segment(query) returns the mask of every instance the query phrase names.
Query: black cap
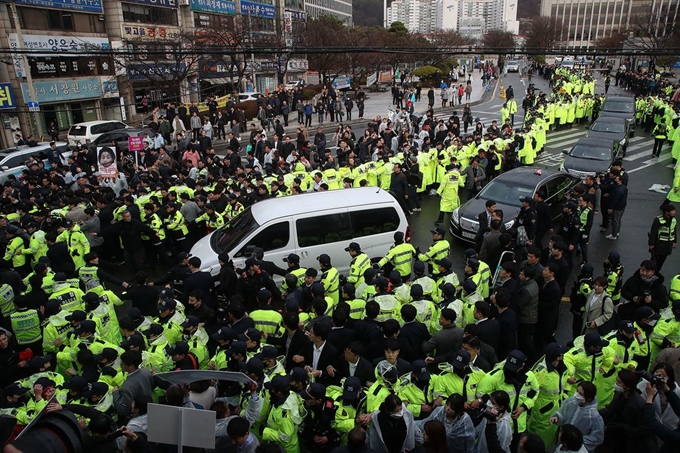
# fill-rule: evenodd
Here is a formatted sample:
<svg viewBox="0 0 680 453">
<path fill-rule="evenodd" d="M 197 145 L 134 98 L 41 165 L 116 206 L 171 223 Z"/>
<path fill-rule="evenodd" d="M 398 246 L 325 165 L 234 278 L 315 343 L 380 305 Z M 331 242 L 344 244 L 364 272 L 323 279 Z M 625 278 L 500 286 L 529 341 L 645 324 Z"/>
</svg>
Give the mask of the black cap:
<svg viewBox="0 0 680 453">
<path fill-rule="evenodd" d="M 467 279 L 463 281 L 462 286 L 463 289 L 466 294 L 470 294 L 476 291 L 477 287 L 476 283 L 470 279 Z"/>
<path fill-rule="evenodd" d="M 163 312 L 168 310 L 172 310 L 176 309 L 176 301 L 173 299 L 164 299 L 159 305 L 158 303 L 158 308 L 159 312 Z"/>
<path fill-rule="evenodd" d="M 244 356 L 246 355 L 247 347 L 244 341 L 233 341 L 230 346 L 226 353 L 229 357 L 235 354 L 239 354 Z"/>
<path fill-rule="evenodd" d="M 15 396 L 24 395 L 29 389 L 22 386 L 18 383 L 17 384 L 16 382 L 11 384 L 3 389 L 3 392 L 5 396 Z"/>
<path fill-rule="evenodd" d="M 448 270 L 450 270 L 452 267 L 452 262 L 447 258 L 442 258 L 444 259 L 434 261 L 436 264 L 441 266 Z"/>
<path fill-rule="evenodd" d="M 305 400 L 312 399 L 316 400 L 324 398 L 326 393 L 326 388 L 323 384 L 317 383 L 311 383 L 307 388 L 300 392 L 300 396 Z"/>
<path fill-rule="evenodd" d="M 190 350 L 188 343 L 187 343 L 183 341 L 177 341 L 172 348 L 168 349 L 169 356 L 170 355 L 183 355 L 187 354 Z"/>
<path fill-rule="evenodd" d="M 342 399 L 345 401 L 354 401 L 358 398 L 358 393 L 362 386 L 361 381 L 358 377 L 347 377 L 343 384 L 343 388 Z"/>
<path fill-rule="evenodd" d="M 161 335 L 164 331 L 164 329 L 162 325 L 153 323 L 143 333 L 148 338 L 152 336 L 156 336 Z"/>
<path fill-rule="evenodd" d="M 260 263 L 257 259 L 253 257 L 249 257 L 245 262 L 245 266 L 246 268 L 250 268 L 252 266 L 259 265 Z"/>
<path fill-rule="evenodd" d="M 223 340 L 224 341 L 230 341 L 236 338 L 236 334 L 231 328 L 225 327 L 221 327 L 217 332 L 211 335 L 214 340 L 217 341 Z"/>
<path fill-rule="evenodd" d="M 89 388 L 89 382 L 84 376 L 74 375 L 68 382 L 64 383 L 64 388 L 75 391 L 79 392 L 83 392 Z"/>
<path fill-rule="evenodd" d="M 415 300 L 417 300 L 423 297 L 424 292 L 422 286 L 419 284 L 413 284 L 410 289 L 410 293 L 411 297 Z"/>
<path fill-rule="evenodd" d="M 286 262 L 295 264 L 299 264 L 300 262 L 300 257 L 296 254 L 292 253 L 287 256 L 288 257 L 283 258 L 283 261 Z"/>
<path fill-rule="evenodd" d="M 619 322 L 618 329 L 630 334 L 634 333 L 636 329 L 635 328 L 634 323 L 628 320 L 623 320 Z"/>
<path fill-rule="evenodd" d="M 174 301 L 174 297 L 173 290 L 169 288 L 163 288 L 160 292 L 158 296 L 159 301 L 160 300 L 169 299 L 173 299 Z"/>
<path fill-rule="evenodd" d="M 379 277 L 376 279 L 374 279 L 374 285 L 377 286 L 381 289 L 387 289 L 389 286 L 389 281 L 387 278 L 383 277 Z"/>
<path fill-rule="evenodd" d="M 585 335 L 584 340 L 584 347 L 604 347 L 609 345 L 609 342 L 602 338 L 597 332 L 592 332 Z"/>
<path fill-rule="evenodd" d="M 122 341 L 121 346 L 122 349 L 127 350 L 132 346 L 136 347 L 141 348 L 146 344 L 143 338 L 141 333 L 136 332 L 126 339 Z"/>
<path fill-rule="evenodd" d="M 477 255 L 476 251 L 472 248 L 468 248 L 470 249 L 466 249 L 464 253 L 465 253 L 465 257 L 468 258 L 476 257 Z"/>
<path fill-rule="evenodd" d="M 321 254 L 321 255 L 317 257 L 317 261 L 323 265 L 331 265 L 331 259 L 329 255 L 327 254 Z"/>
<path fill-rule="evenodd" d="M 361 251 L 361 247 L 358 243 L 354 242 L 351 242 L 348 247 L 345 248 L 346 253 L 347 252 L 352 251 L 360 252 Z"/>
<path fill-rule="evenodd" d="M 261 289 L 257 294 L 257 298 L 258 302 L 263 303 L 267 303 L 271 298 L 272 300 L 272 295 L 270 291 L 266 289 Z"/>
<path fill-rule="evenodd" d="M 661 207 L 661 208 L 663 212 L 668 212 L 676 210 L 676 207 L 672 204 L 666 204 Z"/>
<path fill-rule="evenodd" d="M 182 251 L 177 254 L 177 260 L 180 261 L 181 261 L 189 257 L 190 255 L 189 253 Z"/>
<path fill-rule="evenodd" d="M 247 363 L 241 362 L 239 365 L 242 370 L 248 373 L 257 374 L 255 375 L 261 376 L 264 369 L 264 365 L 260 359 L 253 357 Z"/>
<path fill-rule="evenodd" d="M 193 327 L 194 327 L 198 326 L 200 321 L 198 317 L 190 315 L 180 324 L 182 328 Z"/>
<path fill-rule="evenodd" d="M 469 258 L 467 261 L 467 265 L 474 270 L 478 269 L 480 265 L 478 260 L 474 258 Z"/>
<path fill-rule="evenodd" d="M 258 355 L 261 359 L 274 359 L 278 356 L 278 352 L 276 348 L 272 346 L 264 346 Z"/>
<path fill-rule="evenodd" d="M 286 375 L 276 375 L 268 382 L 264 384 L 265 388 L 271 391 L 276 391 L 285 393 L 290 390 L 290 378 Z"/>
<path fill-rule="evenodd" d="M 454 368 L 459 370 L 463 370 L 469 364 L 471 357 L 469 352 L 463 349 L 459 349 L 456 353 L 451 363 Z"/>
<path fill-rule="evenodd" d="M 261 333 L 255 328 L 248 328 L 244 333 L 239 335 L 238 338 L 239 341 L 247 341 L 245 340 L 260 341 L 261 339 Z"/>
<path fill-rule="evenodd" d="M 298 367 L 293 367 L 288 374 L 290 381 L 294 381 L 298 382 L 307 383 L 308 379 L 308 374 L 305 370 L 304 368 Z"/>
<path fill-rule="evenodd" d="M 96 324 L 94 321 L 90 320 L 81 321 L 79 326 L 75 331 L 76 335 L 79 335 L 83 333 L 90 333 L 94 334 L 96 330 Z"/>
<path fill-rule="evenodd" d="M 137 307 L 132 307 L 128 312 L 128 317 L 134 321 L 143 321 L 143 316 L 141 310 Z"/>
<path fill-rule="evenodd" d="M 527 203 L 531 204 L 533 201 L 534 200 L 530 197 L 526 196 L 521 196 L 523 197 L 519 197 L 519 201 L 522 203 Z"/>
<path fill-rule="evenodd" d="M 424 360 L 417 360 L 412 363 L 412 371 L 417 379 L 420 381 L 424 381 L 429 379 L 430 375 L 427 364 Z"/>
<path fill-rule="evenodd" d="M 558 356 L 562 355 L 563 353 L 561 346 L 557 343 L 553 342 L 554 343 L 549 343 L 545 348 L 544 350 L 546 359 L 551 362 L 555 360 Z"/>
<path fill-rule="evenodd" d="M 433 234 L 438 234 L 443 236 L 445 235 L 445 231 L 444 228 L 440 227 L 436 227 L 433 229 L 429 231 Z"/>
<path fill-rule="evenodd" d="M 514 372 L 517 372 L 524 364 L 526 360 L 526 357 L 524 353 L 518 350 L 514 350 L 509 353 L 504 365 L 504 369 Z"/>
<path fill-rule="evenodd" d="M 440 284 L 440 288 L 445 296 L 450 297 L 456 296 L 455 295 L 457 291 L 456 288 L 452 283 L 448 282 L 441 285 Z"/>
<path fill-rule="evenodd" d="M 68 321 L 73 321 L 82 322 L 86 320 L 87 316 L 85 312 L 81 310 L 75 310 L 69 315 L 64 318 Z"/>
<path fill-rule="evenodd" d="M 573 201 L 569 201 L 565 203 L 564 202 L 563 207 L 570 209 L 572 212 L 577 210 L 578 209 L 578 205 L 574 202 Z"/>
<path fill-rule="evenodd" d="M 118 352 L 116 349 L 110 348 L 104 348 L 101 353 L 94 356 L 95 361 L 99 362 L 103 359 L 105 359 L 109 362 L 115 361 L 116 360 L 118 356 Z"/>
</svg>

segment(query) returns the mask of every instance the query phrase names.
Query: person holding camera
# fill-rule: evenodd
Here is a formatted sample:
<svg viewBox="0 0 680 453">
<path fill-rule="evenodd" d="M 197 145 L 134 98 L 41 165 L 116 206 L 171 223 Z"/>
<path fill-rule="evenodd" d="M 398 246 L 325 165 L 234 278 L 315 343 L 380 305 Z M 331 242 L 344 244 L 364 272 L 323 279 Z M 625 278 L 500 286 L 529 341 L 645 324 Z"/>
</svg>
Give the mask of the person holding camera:
<svg viewBox="0 0 680 453">
<path fill-rule="evenodd" d="M 492 393 L 485 407 L 481 412 L 483 419 L 476 428 L 477 436 L 477 453 L 501 453 L 511 451 L 510 446 L 512 442 L 512 419 L 509 411 L 510 405 L 510 399 L 507 392 L 500 390 Z"/>
<path fill-rule="evenodd" d="M 657 383 L 647 382 L 645 386 L 646 395 L 645 402 L 643 409 L 644 423 L 649 430 L 664 442 L 658 453 L 669 453 L 678 451 L 680 448 L 680 428 L 672 429 L 665 425 L 658 418 L 654 406 L 654 401 L 656 396 L 659 391 L 663 393 L 676 416 L 680 414 L 680 398 L 674 390 L 670 389 L 666 382 L 657 381 Z"/>
<path fill-rule="evenodd" d="M 644 372 L 640 373 L 643 379 L 639 382 L 637 387 L 640 391 L 643 398 L 647 400 L 646 384 L 651 383 L 654 387 L 663 384 L 667 386 L 669 391 L 680 397 L 680 386 L 677 385 L 675 379 L 675 372 L 672 366 L 668 363 L 661 362 L 653 366 L 651 373 Z M 664 392 L 658 392 L 653 400 L 653 404 L 656 417 L 663 425 L 672 430 L 678 428 L 679 417 L 674 411 L 669 401 Z"/>
</svg>

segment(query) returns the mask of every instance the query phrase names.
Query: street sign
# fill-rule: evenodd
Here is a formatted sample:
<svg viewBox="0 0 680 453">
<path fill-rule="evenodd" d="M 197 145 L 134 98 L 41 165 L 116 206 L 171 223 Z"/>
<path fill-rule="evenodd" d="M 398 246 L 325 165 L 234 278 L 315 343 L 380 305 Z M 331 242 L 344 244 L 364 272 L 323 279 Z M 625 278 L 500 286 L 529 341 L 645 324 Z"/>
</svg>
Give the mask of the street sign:
<svg viewBox="0 0 680 453">
<path fill-rule="evenodd" d="M 28 101 L 27 104 L 29 112 L 38 112 L 40 111 L 39 102 L 37 101 Z"/>
</svg>

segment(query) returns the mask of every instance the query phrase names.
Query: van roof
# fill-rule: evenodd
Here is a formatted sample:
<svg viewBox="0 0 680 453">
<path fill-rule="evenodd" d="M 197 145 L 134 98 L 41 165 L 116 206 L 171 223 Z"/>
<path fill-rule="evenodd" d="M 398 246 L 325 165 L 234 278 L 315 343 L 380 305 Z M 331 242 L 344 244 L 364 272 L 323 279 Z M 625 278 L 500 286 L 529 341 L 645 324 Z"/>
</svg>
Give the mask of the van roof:
<svg viewBox="0 0 680 453">
<path fill-rule="evenodd" d="M 280 198 L 270 199 L 256 203 L 251 208 L 251 212 L 256 221 L 261 224 L 266 221 L 286 216 L 297 215 L 309 212 L 330 210 L 340 208 L 348 208 L 354 206 L 363 206 L 396 202 L 395 198 L 384 190 L 374 187 L 355 188 L 309 193 Z"/>
<path fill-rule="evenodd" d="M 95 121 L 90 121 L 78 123 L 71 125 L 71 127 L 78 126 L 89 126 L 107 123 L 114 122 L 120 122 L 122 121 L 112 120 L 93 120 Z"/>
</svg>

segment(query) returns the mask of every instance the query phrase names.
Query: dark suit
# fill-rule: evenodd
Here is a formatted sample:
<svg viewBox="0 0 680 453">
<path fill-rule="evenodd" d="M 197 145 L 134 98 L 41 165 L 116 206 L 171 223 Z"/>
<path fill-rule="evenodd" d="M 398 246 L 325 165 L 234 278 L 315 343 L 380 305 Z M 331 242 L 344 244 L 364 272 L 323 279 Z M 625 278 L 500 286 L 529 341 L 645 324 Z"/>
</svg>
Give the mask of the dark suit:
<svg viewBox="0 0 680 453">
<path fill-rule="evenodd" d="M 254 321 L 250 318 L 244 315 L 244 317 L 230 324 L 231 329 L 238 335 L 245 333 L 248 328 L 254 327 Z"/>
<path fill-rule="evenodd" d="M 349 344 L 354 340 L 355 334 L 353 329 L 344 327 L 339 328 L 335 328 L 335 327 L 330 330 L 327 341 L 333 345 L 336 349 L 342 353 Z"/>
<path fill-rule="evenodd" d="M 203 302 L 209 307 L 214 309 L 217 308 L 212 295 L 212 292 L 215 286 L 213 278 L 209 272 L 199 271 L 189 276 L 185 279 L 184 285 L 183 298 L 182 302 L 186 304 L 189 295 L 192 291 L 197 289 L 203 291 Z"/>
<path fill-rule="evenodd" d="M 321 352 L 316 369 L 322 372 L 321 376 L 316 378 L 316 382 L 321 383 L 327 386 L 336 383 L 334 378 L 329 376 L 326 370 L 328 366 L 332 366 L 337 370 L 339 366 L 340 358 L 340 353 L 333 345 L 326 341 Z M 310 342 L 304 345 L 298 354 L 304 358 L 304 364 L 298 364 L 298 366 L 313 366 L 314 352 L 314 344 Z"/>
<path fill-rule="evenodd" d="M 366 347 L 372 342 L 382 340 L 383 336 L 380 323 L 378 321 L 367 318 L 361 320 L 356 322 L 354 329 L 356 340 L 361 342 Z"/>
<path fill-rule="evenodd" d="M 360 357 L 355 371 L 354 376 L 359 378 L 361 380 L 362 386 L 366 386 L 366 382 L 375 382 L 375 367 L 365 357 Z M 348 377 L 350 376 L 349 369 L 349 364 L 346 360 L 342 360 L 338 374 L 336 374 L 336 380 Z"/>
<path fill-rule="evenodd" d="M 500 325 L 499 342 L 497 353 L 500 357 L 506 357 L 510 351 L 517 349 L 517 336 L 518 322 L 516 313 L 512 309 L 508 309 L 498 315 L 496 319 Z"/>
<path fill-rule="evenodd" d="M 508 290 L 510 292 L 513 299 L 511 300 L 514 300 L 517 295 L 519 291 L 519 285 L 518 281 L 514 278 L 511 278 L 506 281 L 502 283 L 501 288 Z"/>
<path fill-rule="evenodd" d="M 398 339 L 401 347 L 400 356 L 404 359 L 410 362 L 417 360 L 424 360 L 426 356 L 422 349 L 422 343 L 427 341 L 431 336 L 427 328 L 422 322 L 407 322 L 401 327 Z"/>
<path fill-rule="evenodd" d="M 494 273 L 495 272 L 502 252 L 502 247 L 500 243 L 501 230 L 497 231 L 491 231 L 484 235 L 482 239 L 481 248 L 479 254 L 479 259 L 487 263 Z"/>
<path fill-rule="evenodd" d="M 499 341 L 500 335 L 500 325 L 497 320 L 487 319 L 476 324 L 479 328 L 479 334 L 478 336 L 481 341 L 491 346 L 494 350 L 498 350 Z"/>
<path fill-rule="evenodd" d="M 285 354 L 285 369 L 288 371 L 297 365 L 292 359 L 294 355 L 304 347 L 309 340 L 306 337 L 302 329 L 297 329 L 293 334 L 290 345 L 286 351 L 286 344 L 289 337 L 289 334 L 287 330 L 281 337 L 275 338 L 277 337 L 268 336 L 267 343 L 275 346 L 278 348 L 279 352 Z"/>
</svg>

